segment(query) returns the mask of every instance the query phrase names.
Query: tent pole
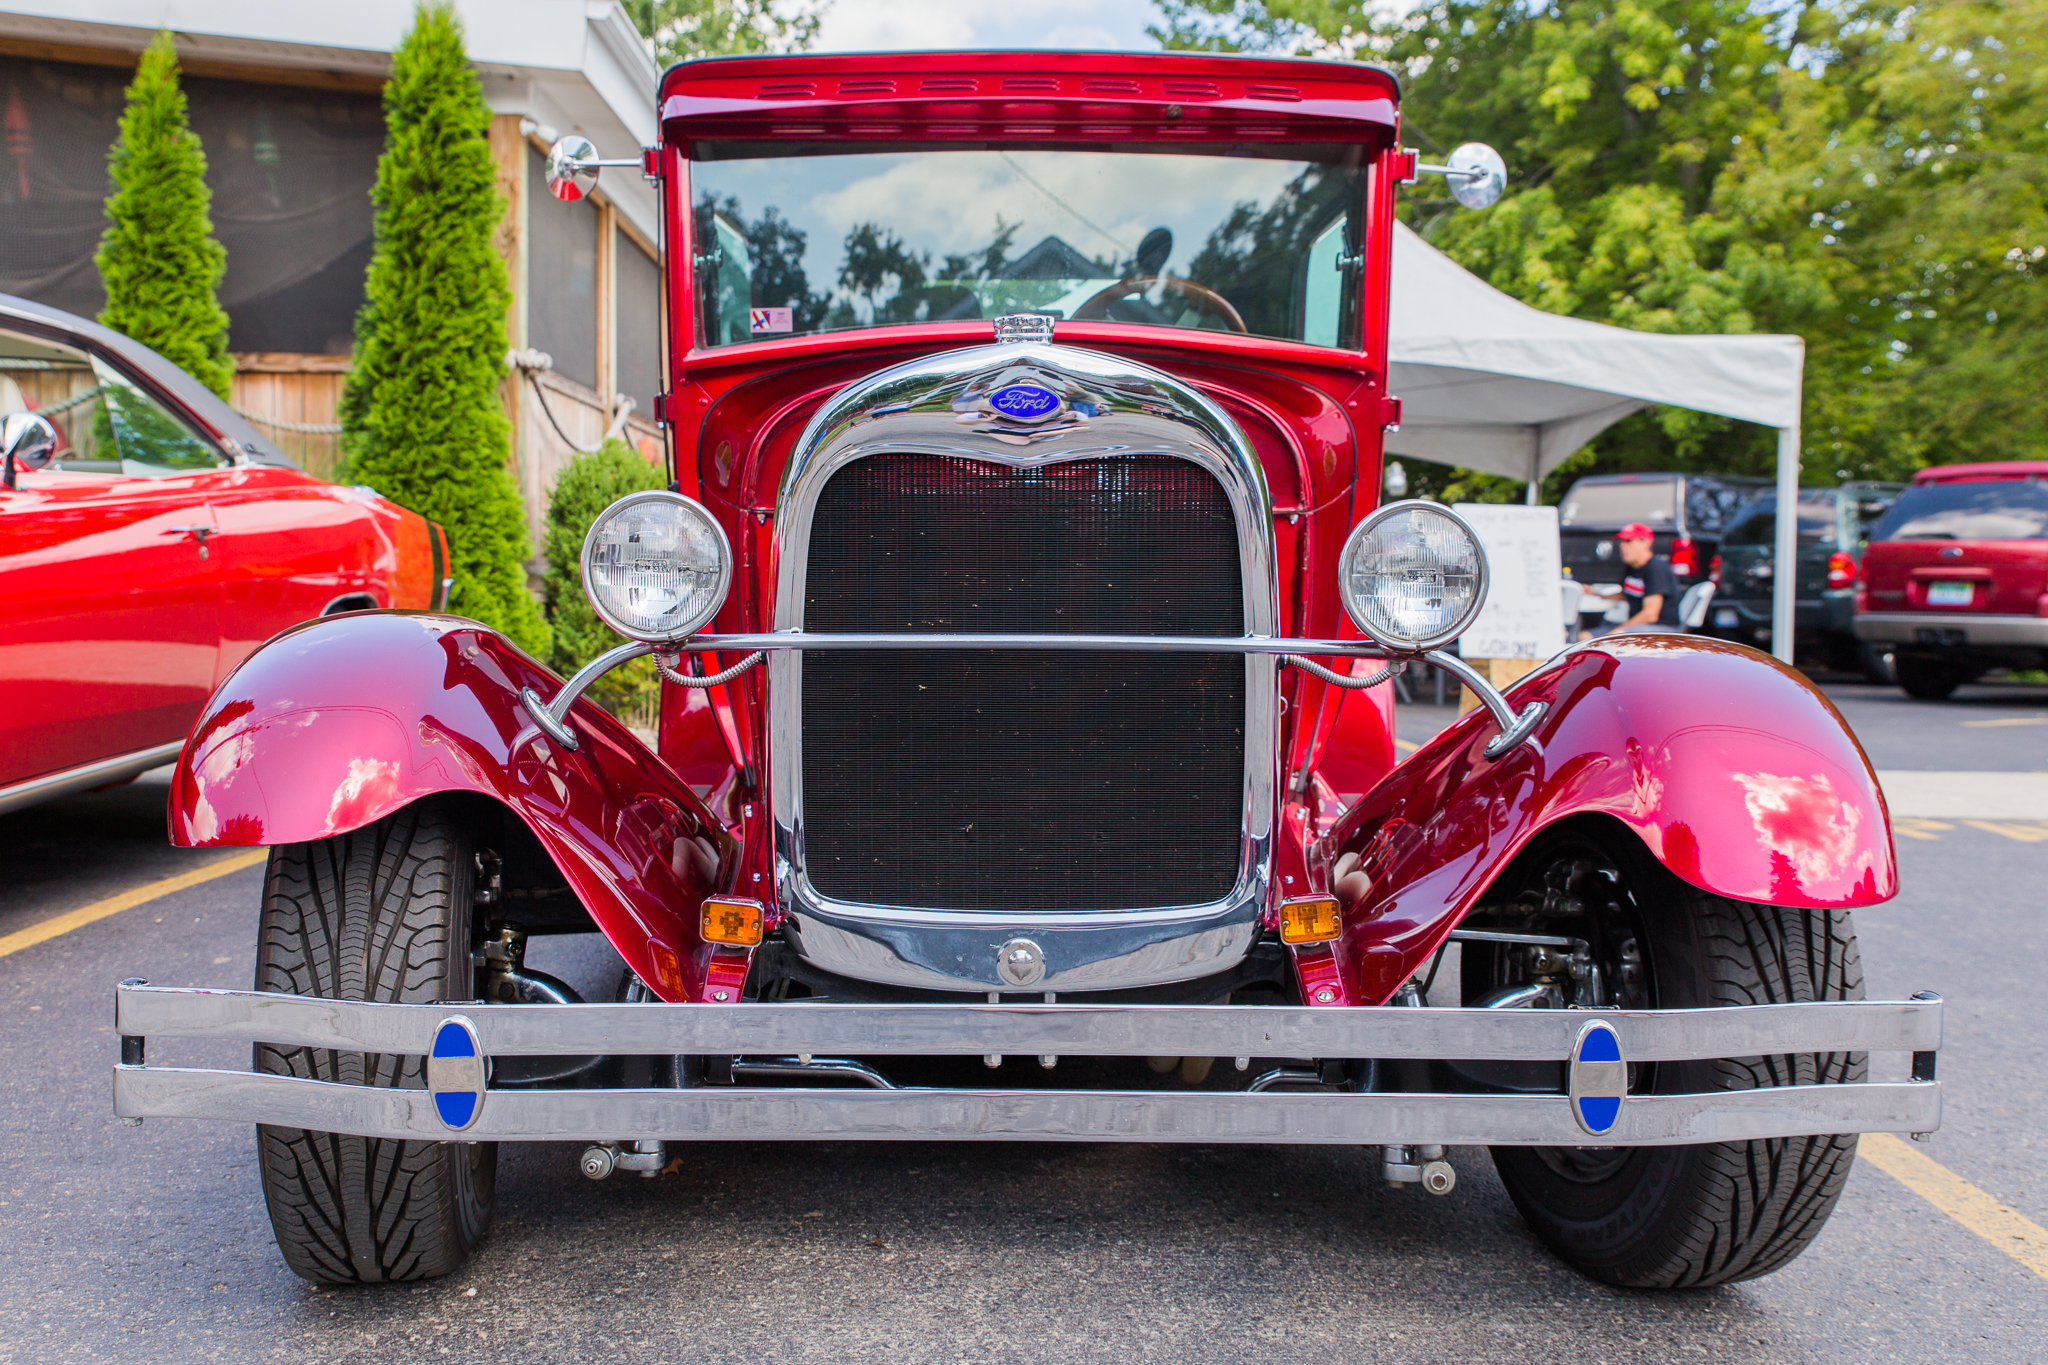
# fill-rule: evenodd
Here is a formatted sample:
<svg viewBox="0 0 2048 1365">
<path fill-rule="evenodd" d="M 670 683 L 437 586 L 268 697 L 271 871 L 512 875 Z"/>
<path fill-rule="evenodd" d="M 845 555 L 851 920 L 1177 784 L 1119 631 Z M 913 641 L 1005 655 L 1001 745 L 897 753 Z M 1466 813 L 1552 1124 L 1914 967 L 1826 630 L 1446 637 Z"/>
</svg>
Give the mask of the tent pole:
<svg viewBox="0 0 2048 1365">
<path fill-rule="evenodd" d="M 1793 424 L 1779 429 L 1773 587 L 1772 636 L 1773 655 L 1789 666 L 1793 661 L 1797 570 L 1798 497 L 1800 469 L 1800 428 L 1796 419 Z"/>
<path fill-rule="evenodd" d="M 1542 430 L 1541 425 L 1531 427 L 1530 476 L 1526 486 L 1525 503 L 1531 507 L 1540 503 L 1542 473 L 1541 468 Z"/>
</svg>

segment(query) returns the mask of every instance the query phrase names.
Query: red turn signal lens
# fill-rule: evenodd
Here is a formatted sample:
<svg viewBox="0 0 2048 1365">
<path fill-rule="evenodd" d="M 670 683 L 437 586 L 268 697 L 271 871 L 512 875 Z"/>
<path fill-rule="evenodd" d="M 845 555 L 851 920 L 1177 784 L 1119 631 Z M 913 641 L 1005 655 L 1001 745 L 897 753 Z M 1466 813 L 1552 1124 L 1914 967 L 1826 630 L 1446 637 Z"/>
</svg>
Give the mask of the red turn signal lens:
<svg viewBox="0 0 2048 1365">
<path fill-rule="evenodd" d="M 763 908 L 758 902 L 736 899 L 715 898 L 704 901 L 702 909 L 702 938 L 707 942 L 747 947 L 759 945 L 763 935 Z"/>
<path fill-rule="evenodd" d="M 1722 556 L 1715 554 L 1710 561 L 1709 580 L 1718 587 L 1722 581 L 1722 567 L 1723 563 Z"/>
<path fill-rule="evenodd" d="M 1294 944 L 1322 941 L 1337 938 L 1341 926 L 1338 902 L 1333 898 L 1322 897 L 1285 901 L 1280 905 L 1281 935 L 1284 943 Z"/>
<path fill-rule="evenodd" d="M 1849 586 L 1856 581 L 1858 570 L 1857 562 L 1852 555 L 1843 551 L 1836 551 L 1830 555 L 1827 565 L 1827 587 L 1832 588 L 1841 588 Z"/>
</svg>

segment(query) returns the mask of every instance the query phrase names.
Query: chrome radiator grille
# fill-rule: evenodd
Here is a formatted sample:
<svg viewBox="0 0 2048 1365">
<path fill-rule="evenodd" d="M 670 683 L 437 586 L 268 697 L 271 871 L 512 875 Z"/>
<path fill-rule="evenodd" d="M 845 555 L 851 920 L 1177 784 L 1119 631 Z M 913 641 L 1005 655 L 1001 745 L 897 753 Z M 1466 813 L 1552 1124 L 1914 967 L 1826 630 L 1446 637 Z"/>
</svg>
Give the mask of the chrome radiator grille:
<svg viewBox="0 0 2048 1365">
<path fill-rule="evenodd" d="M 804 861 L 812 887 L 834 901 L 937 909 L 1079 911 L 1206 903 L 1227 896 L 1239 875 L 1244 798 L 1245 662 L 1234 656 L 1070 652 L 894 651 L 810 653 L 802 661 Z M 1235 636 L 1245 632 L 1239 550 L 1232 511 L 1216 479 L 1192 463 L 1168 457 L 1093 459 L 1022 469 L 948 456 L 883 454 L 855 460 L 833 476 L 820 495 L 811 526 L 803 626 L 810 631 L 1081 633 Z"/>
</svg>

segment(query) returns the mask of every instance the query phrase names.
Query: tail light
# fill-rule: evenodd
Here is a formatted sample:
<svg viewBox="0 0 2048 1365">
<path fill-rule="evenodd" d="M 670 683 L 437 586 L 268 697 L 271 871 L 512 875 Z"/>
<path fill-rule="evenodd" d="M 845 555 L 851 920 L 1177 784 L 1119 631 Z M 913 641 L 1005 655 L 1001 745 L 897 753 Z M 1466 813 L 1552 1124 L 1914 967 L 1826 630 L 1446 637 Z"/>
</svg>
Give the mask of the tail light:
<svg viewBox="0 0 2048 1365">
<path fill-rule="evenodd" d="M 1690 537 L 1679 537 L 1674 540 L 1670 557 L 1671 566 L 1675 575 L 1692 576 L 1698 572 L 1698 555 L 1695 543 Z"/>
<path fill-rule="evenodd" d="M 1831 554 L 1827 563 L 1826 583 L 1829 588 L 1836 589 L 1847 587 L 1856 583 L 1858 575 L 1858 566 L 1854 557 L 1845 551 L 1836 551 Z"/>
<path fill-rule="evenodd" d="M 1717 588 L 1721 585 L 1723 561 L 1722 556 L 1716 554 L 1711 559 L 1709 569 L 1709 579 Z"/>
</svg>

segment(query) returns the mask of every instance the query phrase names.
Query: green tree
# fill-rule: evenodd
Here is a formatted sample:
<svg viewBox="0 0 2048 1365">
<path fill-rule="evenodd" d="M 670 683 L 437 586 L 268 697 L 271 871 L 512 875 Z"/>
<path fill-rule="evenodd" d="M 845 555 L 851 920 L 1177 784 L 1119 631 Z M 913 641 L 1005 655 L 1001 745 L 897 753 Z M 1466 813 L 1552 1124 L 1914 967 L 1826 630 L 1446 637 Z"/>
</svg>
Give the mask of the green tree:
<svg viewBox="0 0 2048 1365">
<path fill-rule="evenodd" d="M 383 101 L 388 134 L 374 189 L 375 240 L 352 364 L 342 398 L 343 445 L 352 476 L 445 526 L 451 545 L 454 609 L 496 628 L 534 655 L 546 656 L 550 632 L 524 577 L 528 543 L 520 495 L 508 469 L 509 426 L 500 398 L 507 346 L 505 319 L 510 297 L 506 270 L 492 243 L 503 209 L 487 139 L 490 116 L 449 0 L 424 0 L 394 58 Z"/>
<path fill-rule="evenodd" d="M 173 37 L 162 30 L 143 52 L 108 161 L 113 191 L 105 206 L 108 224 L 95 259 L 107 293 L 98 321 L 156 350 L 223 397 L 228 399 L 234 367 L 227 350 L 229 320 L 215 293 L 225 268 L 225 249 L 213 238 L 204 151 L 188 126 Z"/>
<path fill-rule="evenodd" d="M 690 58 L 806 50 L 813 43 L 828 0 L 798 0 L 794 3 L 779 3 L 775 0 L 624 0 L 624 6 L 662 67 Z"/>
<path fill-rule="evenodd" d="M 626 642 L 598 618 L 583 589 L 580 558 L 583 542 L 597 515 L 623 495 L 665 486 L 665 476 L 638 452 L 615 437 L 593 453 L 578 456 L 560 471 L 549 505 L 543 550 L 548 566 L 543 582 L 544 607 L 553 633 L 550 665 L 566 678 L 606 650 Z M 591 686 L 590 696 L 616 714 L 630 714 L 644 709 L 658 692 L 658 679 L 651 659 L 641 659 L 608 673 Z"/>
</svg>

